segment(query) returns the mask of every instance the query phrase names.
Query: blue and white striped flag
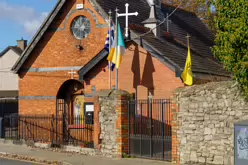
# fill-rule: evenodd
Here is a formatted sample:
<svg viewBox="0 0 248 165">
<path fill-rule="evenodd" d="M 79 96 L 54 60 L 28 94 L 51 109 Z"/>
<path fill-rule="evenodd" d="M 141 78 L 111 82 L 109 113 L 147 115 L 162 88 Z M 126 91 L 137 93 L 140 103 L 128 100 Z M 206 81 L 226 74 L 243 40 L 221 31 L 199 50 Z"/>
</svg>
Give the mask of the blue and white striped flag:
<svg viewBox="0 0 248 165">
<path fill-rule="evenodd" d="M 115 28 L 112 22 L 111 24 L 111 28 L 112 29 L 108 30 L 108 32 L 106 40 L 104 49 L 109 52 L 108 53 L 111 51 L 110 50 L 110 49 L 114 41 L 114 36 Z M 110 41 L 109 43 L 110 39 L 110 31 L 111 33 L 111 45 L 109 45 Z"/>
<path fill-rule="evenodd" d="M 112 21 L 111 23 L 111 27 L 108 31 L 108 34 L 106 40 L 104 49 L 109 53 L 110 53 L 111 47 L 112 47 L 114 43 L 115 31 L 115 27 Z M 113 71 L 115 67 L 115 64 L 111 63 L 110 66 L 111 66 L 110 70 L 111 68 L 111 71 Z M 111 39 L 110 36 L 110 32 L 111 34 Z M 111 45 L 109 44 L 110 42 L 111 44 Z"/>
</svg>

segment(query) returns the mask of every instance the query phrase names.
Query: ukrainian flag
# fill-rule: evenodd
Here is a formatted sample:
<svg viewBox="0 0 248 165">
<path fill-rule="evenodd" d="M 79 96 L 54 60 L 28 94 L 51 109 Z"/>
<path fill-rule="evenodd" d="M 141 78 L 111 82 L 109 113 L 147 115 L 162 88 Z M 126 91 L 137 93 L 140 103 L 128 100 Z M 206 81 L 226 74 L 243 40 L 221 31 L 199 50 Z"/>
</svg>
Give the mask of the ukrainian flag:
<svg viewBox="0 0 248 165">
<path fill-rule="evenodd" d="M 185 68 L 181 76 L 182 79 L 184 83 L 185 84 L 190 86 L 193 85 L 193 81 L 192 66 L 192 60 L 190 51 L 190 47 L 188 45 L 188 53 L 185 65 Z"/>
<path fill-rule="evenodd" d="M 119 22 L 118 24 L 117 35 L 117 37 L 115 37 L 116 46 L 113 50 L 114 52 L 112 58 L 113 59 L 110 59 L 112 63 L 114 63 L 117 69 L 119 68 L 122 61 L 122 57 L 125 53 L 126 49 L 126 45 L 125 44 L 124 39 L 120 26 Z"/>
</svg>

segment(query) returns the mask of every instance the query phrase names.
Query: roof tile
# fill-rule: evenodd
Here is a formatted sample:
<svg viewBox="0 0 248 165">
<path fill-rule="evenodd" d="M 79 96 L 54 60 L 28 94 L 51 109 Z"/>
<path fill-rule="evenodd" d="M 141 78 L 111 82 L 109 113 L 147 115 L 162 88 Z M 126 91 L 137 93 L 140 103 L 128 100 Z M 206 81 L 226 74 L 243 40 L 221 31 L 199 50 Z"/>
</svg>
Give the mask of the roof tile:
<svg viewBox="0 0 248 165">
<path fill-rule="evenodd" d="M 182 9 L 177 9 L 177 11 L 169 17 L 170 22 L 169 25 L 169 33 L 165 31 L 167 31 L 167 26 L 166 22 L 160 26 L 163 32 L 163 36 L 159 38 L 156 37 L 151 33 L 142 37 L 146 41 L 160 52 L 162 52 L 161 56 L 168 58 L 172 61 L 183 70 L 184 67 L 187 54 L 187 41 L 186 36 L 188 33 L 191 37 L 190 39 L 190 43 L 192 58 L 192 68 L 193 72 L 200 72 L 217 75 L 228 76 L 230 75 L 217 60 L 213 55 L 210 49 L 214 44 L 214 37 L 210 30 L 207 27 L 194 13 L 186 11 Z M 128 19 L 130 24 L 129 28 L 139 35 L 148 31 L 150 31 L 143 27 L 142 22 L 149 18 L 150 11 L 150 7 L 146 0 L 124 0 L 96 0 L 106 13 L 110 10 L 115 10 L 116 7 L 118 7 L 120 13 L 125 12 L 125 3 L 129 3 L 129 12 L 138 12 L 139 14 L 137 17 L 133 16 Z M 157 13 L 160 17 L 160 21 L 163 21 L 166 17 L 167 13 L 169 14 L 176 8 L 169 5 L 163 4 L 160 9 L 157 7 Z M 125 18 L 119 18 L 119 22 L 124 29 L 125 23 Z"/>
</svg>

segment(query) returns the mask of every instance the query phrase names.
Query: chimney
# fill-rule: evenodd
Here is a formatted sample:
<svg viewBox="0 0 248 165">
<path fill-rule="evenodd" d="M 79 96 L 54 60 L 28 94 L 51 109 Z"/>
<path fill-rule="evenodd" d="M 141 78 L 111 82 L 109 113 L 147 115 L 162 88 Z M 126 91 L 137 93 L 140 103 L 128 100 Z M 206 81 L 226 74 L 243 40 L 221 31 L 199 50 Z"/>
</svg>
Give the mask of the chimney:
<svg viewBox="0 0 248 165">
<path fill-rule="evenodd" d="M 21 40 L 17 40 L 17 47 L 18 47 L 24 51 L 27 46 L 27 40 L 23 40 L 23 37 Z"/>
<path fill-rule="evenodd" d="M 147 0 L 148 4 L 151 6 L 152 4 L 156 4 L 154 5 L 158 7 L 161 8 L 161 4 L 162 4 L 161 0 Z"/>
<path fill-rule="evenodd" d="M 142 22 L 143 23 L 145 27 L 152 29 L 153 29 L 152 31 L 156 37 L 159 37 L 160 35 L 160 26 L 157 26 L 159 22 L 156 16 L 156 7 L 154 1 L 154 0 L 152 2 L 152 3 L 149 3 L 151 8 L 150 11 L 150 15 L 148 19 Z M 151 2 L 151 0 L 149 1 Z"/>
</svg>

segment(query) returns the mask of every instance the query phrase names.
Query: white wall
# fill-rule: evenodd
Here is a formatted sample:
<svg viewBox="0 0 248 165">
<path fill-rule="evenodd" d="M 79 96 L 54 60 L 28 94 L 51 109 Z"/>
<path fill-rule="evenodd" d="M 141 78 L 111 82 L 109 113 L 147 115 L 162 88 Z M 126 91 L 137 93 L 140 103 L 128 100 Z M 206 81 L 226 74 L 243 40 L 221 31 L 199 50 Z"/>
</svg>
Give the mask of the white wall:
<svg viewBox="0 0 248 165">
<path fill-rule="evenodd" d="M 13 73 L 11 70 L 12 67 L 20 56 L 16 54 L 13 50 L 10 49 L 10 50 L 5 53 L 1 58 L 0 56 L 0 91 L 9 90 L 18 90 L 18 75 Z"/>
</svg>

